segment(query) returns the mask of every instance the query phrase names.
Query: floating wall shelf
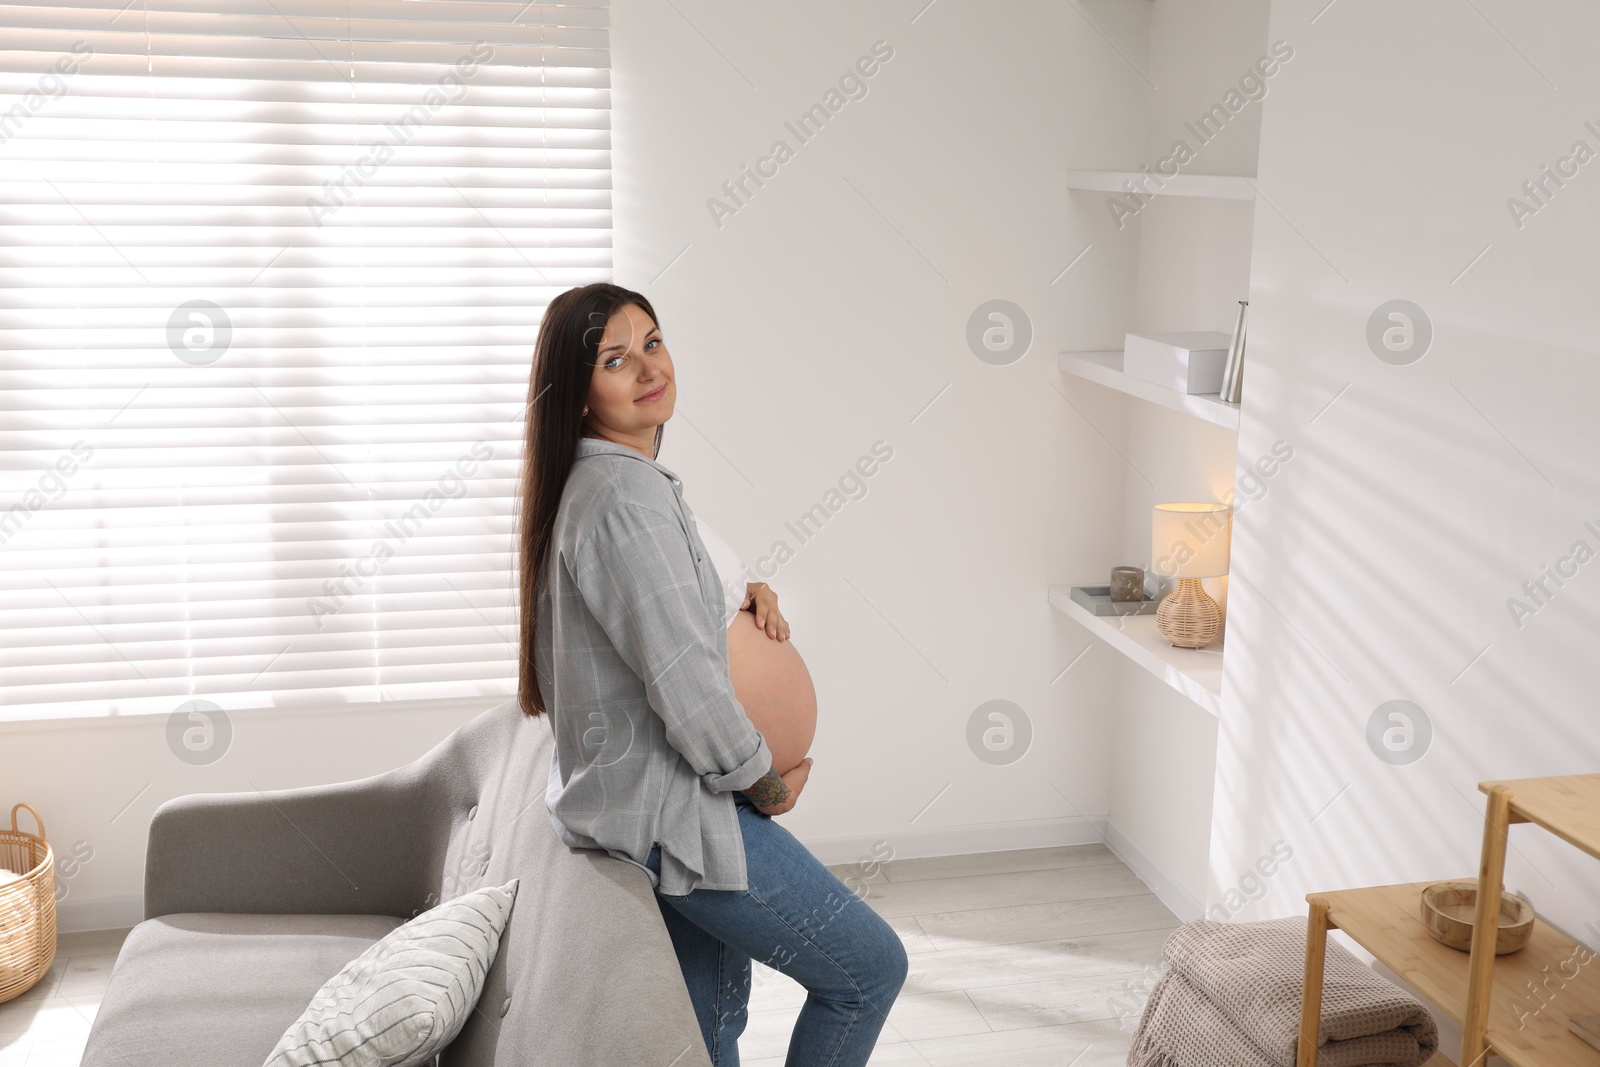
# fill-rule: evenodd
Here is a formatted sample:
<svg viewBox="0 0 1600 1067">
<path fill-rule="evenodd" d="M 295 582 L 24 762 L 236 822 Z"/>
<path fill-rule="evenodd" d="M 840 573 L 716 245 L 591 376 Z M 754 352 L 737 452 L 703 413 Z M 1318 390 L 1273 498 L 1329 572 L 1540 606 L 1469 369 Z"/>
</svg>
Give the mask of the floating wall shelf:
<svg viewBox="0 0 1600 1067">
<path fill-rule="evenodd" d="M 1070 586 L 1052 584 L 1049 588 L 1049 602 L 1118 651 L 1214 716 L 1220 716 L 1220 701 L 1223 667 L 1220 643 L 1215 642 L 1203 651 L 1173 647 L 1156 631 L 1156 616 L 1096 616 L 1071 599 Z"/>
<path fill-rule="evenodd" d="M 1061 371 L 1233 430 L 1238 430 L 1240 405 L 1223 402 L 1217 394 L 1187 394 L 1126 374 L 1123 370 L 1123 354 L 1120 350 L 1063 352 L 1058 355 L 1058 366 Z"/>
<path fill-rule="evenodd" d="M 1136 189 L 1146 193 L 1249 201 L 1255 199 L 1254 177 L 1216 175 L 1178 174 L 1169 176 L 1142 171 L 1068 171 L 1067 187 L 1072 190 L 1097 191 L 1118 194 L 1126 194 L 1125 182 L 1134 181 Z"/>
</svg>

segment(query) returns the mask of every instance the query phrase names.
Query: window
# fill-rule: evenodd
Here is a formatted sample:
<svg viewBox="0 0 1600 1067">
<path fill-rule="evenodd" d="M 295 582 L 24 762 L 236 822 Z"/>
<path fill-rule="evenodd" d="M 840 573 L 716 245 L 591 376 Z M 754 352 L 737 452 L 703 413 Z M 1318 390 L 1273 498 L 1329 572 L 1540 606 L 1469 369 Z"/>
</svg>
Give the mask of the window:
<svg viewBox="0 0 1600 1067">
<path fill-rule="evenodd" d="M 562 289 L 611 277 L 608 27 L 605 2 L 542 5 L 498 0 L 196 0 L 77 0 L 56 6 L 4 5 L 0 14 L 0 552 L 0 719 L 167 713 L 198 697 L 230 710 L 513 695 L 517 641 L 514 521 L 529 367 L 541 310 Z"/>
</svg>

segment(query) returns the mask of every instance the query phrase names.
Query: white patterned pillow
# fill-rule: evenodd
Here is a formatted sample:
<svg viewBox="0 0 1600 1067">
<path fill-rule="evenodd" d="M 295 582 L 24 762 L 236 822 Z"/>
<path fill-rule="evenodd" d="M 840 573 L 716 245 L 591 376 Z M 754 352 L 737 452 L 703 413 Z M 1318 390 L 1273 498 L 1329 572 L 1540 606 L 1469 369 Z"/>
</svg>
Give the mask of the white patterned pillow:
<svg viewBox="0 0 1600 1067">
<path fill-rule="evenodd" d="M 478 1000 L 512 909 L 518 885 L 515 879 L 503 886 L 482 888 L 435 907 L 388 933 L 323 985 L 300 1018 L 285 1033 L 262 1067 L 413 1067 L 428 1063 L 459 1033 Z"/>
</svg>

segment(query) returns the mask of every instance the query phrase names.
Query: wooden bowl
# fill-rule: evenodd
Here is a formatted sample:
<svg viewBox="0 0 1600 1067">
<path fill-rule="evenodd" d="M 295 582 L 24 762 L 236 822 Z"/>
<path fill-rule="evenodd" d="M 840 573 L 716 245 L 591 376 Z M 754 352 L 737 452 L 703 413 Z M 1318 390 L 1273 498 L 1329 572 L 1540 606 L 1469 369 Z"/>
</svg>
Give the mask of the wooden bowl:
<svg viewBox="0 0 1600 1067">
<path fill-rule="evenodd" d="M 1436 940 L 1449 947 L 1470 952 L 1478 894 L 1478 884 L 1474 881 L 1446 881 L 1429 885 L 1421 892 L 1421 917 L 1427 932 Z M 1534 927 L 1535 912 L 1531 904 L 1522 896 L 1503 892 L 1501 897 L 1496 949 L 1497 956 L 1518 951 L 1528 943 Z"/>
</svg>

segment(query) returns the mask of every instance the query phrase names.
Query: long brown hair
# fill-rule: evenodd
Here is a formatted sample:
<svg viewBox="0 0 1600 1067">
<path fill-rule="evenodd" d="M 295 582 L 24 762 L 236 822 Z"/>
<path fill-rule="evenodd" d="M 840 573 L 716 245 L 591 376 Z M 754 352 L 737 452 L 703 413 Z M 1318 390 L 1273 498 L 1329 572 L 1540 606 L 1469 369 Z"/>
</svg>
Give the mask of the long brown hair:
<svg viewBox="0 0 1600 1067">
<path fill-rule="evenodd" d="M 539 580 L 547 565 L 554 522 L 583 430 L 583 415 L 600 341 L 610 317 L 628 304 L 637 305 L 659 326 L 653 307 L 642 294 L 608 283 L 594 283 L 565 291 L 551 301 L 541 320 L 531 369 L 517 531 L 519 550 L 520 626 L 518 700 L 524 715 L 536 716 L 547 711 L 535 669 Z M 663 426 L 656 427 L 655 449 L 658 455 Z"/>
</svg>

